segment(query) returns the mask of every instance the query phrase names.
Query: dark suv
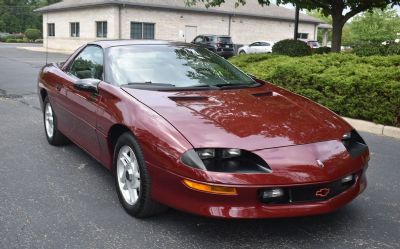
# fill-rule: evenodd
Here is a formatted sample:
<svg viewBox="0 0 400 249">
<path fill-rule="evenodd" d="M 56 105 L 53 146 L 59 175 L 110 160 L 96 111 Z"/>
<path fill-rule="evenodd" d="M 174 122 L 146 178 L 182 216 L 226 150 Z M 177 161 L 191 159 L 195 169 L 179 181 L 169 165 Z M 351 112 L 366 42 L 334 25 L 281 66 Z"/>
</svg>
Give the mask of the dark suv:
<svg viewBox="0 0 400 249">
<path fill-rule="evenodd" d="M 199 35 L 191 42 L 194 44 L 198 45 L 203 46 L 212 51 L 225 58 L 227 58 L 231 57 L 235 54 L 234 47 L 232 40 L 230 36 L 212 35 Z"/>
</svg>

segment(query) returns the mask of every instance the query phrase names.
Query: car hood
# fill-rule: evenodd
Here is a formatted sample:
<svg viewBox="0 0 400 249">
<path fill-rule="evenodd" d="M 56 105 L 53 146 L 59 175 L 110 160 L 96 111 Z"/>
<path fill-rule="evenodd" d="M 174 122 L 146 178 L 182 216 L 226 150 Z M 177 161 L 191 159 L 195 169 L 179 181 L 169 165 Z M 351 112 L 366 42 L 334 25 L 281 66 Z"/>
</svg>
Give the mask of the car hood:
<svg viewBox="0 0 400 249">
<path fill-rule="evenodd" d="M 227 148 L 238 148 L 251 151 L 263 149 L 306 144 L 324 141 L 341 139 L 344 134 L 352 129 L 345 121 L 327 109 L 307 99 L 270 84 L 266 83 L 259 87 L 240 89 L 189 91 L 153 91 L 128 88 L 122 88 L 129 94 L 156 112 L 168 121 L 196 148 L 208 148 L 212 147 Z"/>
</svg>

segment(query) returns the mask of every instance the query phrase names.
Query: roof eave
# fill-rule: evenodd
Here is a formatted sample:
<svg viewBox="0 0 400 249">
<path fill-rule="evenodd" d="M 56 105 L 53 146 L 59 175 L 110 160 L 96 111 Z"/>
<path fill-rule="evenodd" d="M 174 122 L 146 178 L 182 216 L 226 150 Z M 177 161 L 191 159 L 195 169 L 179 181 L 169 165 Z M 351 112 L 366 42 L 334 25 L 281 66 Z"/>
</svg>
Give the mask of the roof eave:
<svg viewBox="0 0 400 249">
<path fill-rule="evenodd" d="M 281 17 L 265 15 L 249 14 L 238 12 L 234 13 L 227 11 L 220 10 L 210 9 L 190 8 L 190 9 L 183 7 L 172 7 L 160 5 L 150 4 L 143 4 L 123 2 L 121 3 L 111 2 L 105 3 L 99 3 L 85 4 L 78 6 L 47 8 L 48 6 L 33 10 L 36 12 L 42 13 L 63 11 L 77 9 L 83 9 L 98 6 L 127 6 L 147 8 L 155 8 L 171 10 L 178 10 L 188 12 L 197 12 L 204 13 L 221 14 L 231 16 L 237 16 L 258 18 L 274 20 L 283 21 L 288 21 L 295 22 L 294 18 Z M 325 23 L 323 21 L 315 20 L 305 20 L 300 18 L 300 22 L 304 23 L 319 24 Z"/>
</svg>

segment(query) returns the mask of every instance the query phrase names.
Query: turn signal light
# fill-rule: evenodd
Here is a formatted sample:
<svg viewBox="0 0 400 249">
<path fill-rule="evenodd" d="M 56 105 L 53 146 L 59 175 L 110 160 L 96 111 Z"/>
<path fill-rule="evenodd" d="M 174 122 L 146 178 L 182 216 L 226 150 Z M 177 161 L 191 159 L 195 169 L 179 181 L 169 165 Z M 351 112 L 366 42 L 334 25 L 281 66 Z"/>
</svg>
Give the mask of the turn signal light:
<svg viewBox="0 0 400 249">
<path fill-rule="evenodd" d="M 236 188 L 232 187 L 220 186 L 212 185 L 201 183 L 195 182 L 185 179 L 183 181 L 184 185 L 191 189 L 199 191 L 213 194 L 230 195 L 237 195 L 237 193 Z"/>
</svg>

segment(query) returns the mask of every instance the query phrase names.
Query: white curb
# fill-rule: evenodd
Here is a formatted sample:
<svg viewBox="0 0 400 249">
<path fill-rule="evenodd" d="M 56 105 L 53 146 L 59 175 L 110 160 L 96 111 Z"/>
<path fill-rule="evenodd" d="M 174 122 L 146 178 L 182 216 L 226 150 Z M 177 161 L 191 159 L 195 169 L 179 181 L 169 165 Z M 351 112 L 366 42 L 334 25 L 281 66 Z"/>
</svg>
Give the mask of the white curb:
<svg viewBox="0 0 400 249">
<path fill-rule="evenodd" d="M 46 48 L 42 47 L 17 47 L 17 49 L 32 51 L 37 52 L 42 52 L 55 53 L 68 54 L 68 55 L 73 53 L 73 51 L 63 50 L 58 50 L 50 49 L 46 50 Z"/>
<path fill-rule="evenodd" d="M 362 120 L 353 119 L 349 118 L 343 117 L 345 120 L 357 130 L 367 132 L 379 135 L 383 135 L 386 136 L 400 139 L 400 128 L 390 126 L 386 126 L 379 124 L 375 124 L 375 123 Z"/>
</svg>

